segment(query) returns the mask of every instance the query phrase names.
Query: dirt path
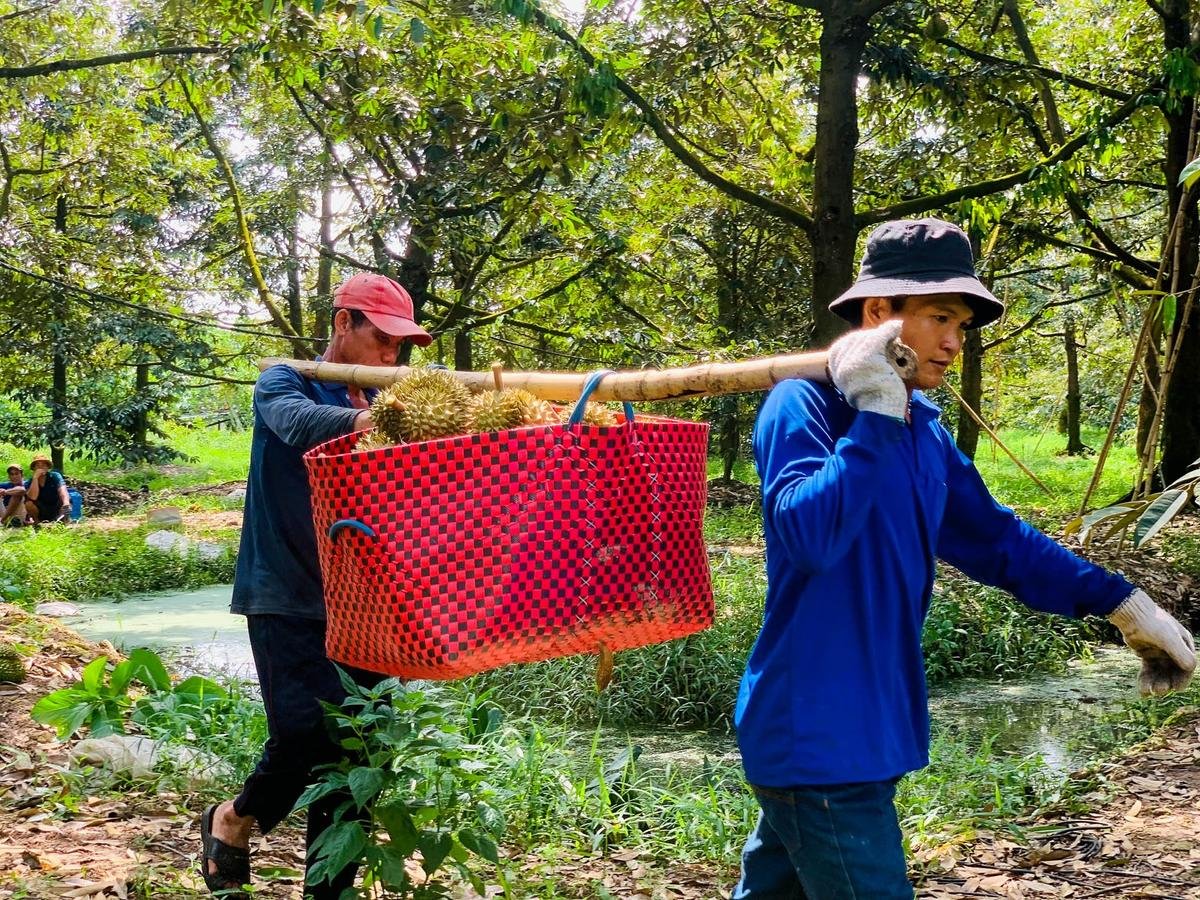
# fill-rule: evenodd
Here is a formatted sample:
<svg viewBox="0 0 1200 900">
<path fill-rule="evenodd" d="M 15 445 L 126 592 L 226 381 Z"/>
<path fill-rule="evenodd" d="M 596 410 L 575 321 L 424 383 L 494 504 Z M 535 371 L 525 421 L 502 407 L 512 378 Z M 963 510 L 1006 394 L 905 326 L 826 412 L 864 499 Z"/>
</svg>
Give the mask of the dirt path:
<svg viewBox="0 0 1200 900">
<path fill-rule="evenodd" d="M 52 730 L 33 722 L 28 713 L 37 698 L 77 680 L 84 664 L 111 647 L 87 643 L 53 620 L 31 616 L 13 606 L 0 605 L 0 640 L 41 648 L 29 658 L 29 679 L 21 685 L 0 685 L 0 898 L 208 897 L 195 869 L 199 840 L 196 817 L 213 793 L 201 787 L 164 789 L 163 784 L 115 781 L 102 775 L 78 775 L 69 762 L 68 746 L 55 741 Z M 925 871 L 922 900 L 968 897 L 995 898 L 1158 898 L 1162 900 L 1200 900 L 1200 718 L 1195 714 L 1099 772 L 1101 785 L 1086 797 L 1091 811 L 1019 823 L 1029 842 L 1023 845 L 999 833 L 981 835 L 973 843 L 942 849 L 915 863 Z M 550 879 L 564 885 L 556 896 L 632 900 L 714 900 L 727 897 L 735 872 L 711 866 L 684 866 L 631 850 L 600 857 L 514 860 L 529 885 Z M 256 871 L 273 867 L 275 872 L 254 896 L 292 900 L 300 897 L 298 880 L 281 873 L 302 868 L 300 829 L 286 826 L 254 847 Z"/>
<path fill-rule="evenodd" d="M 1023 826 L 1030 843 L 1021 845 L 1000 835 L 985 835 L 969 847 L 944 852 L 940 859 L 927 860 L 932 870 L 920 897 L 941 900 L 960 897 L 1001 898 L 1158 898 L 1162 900 L 1196 900 L 1200 893 L 1200 721 L 1193 709 L 1184 722 L 1176 724 L 1114 762 L 1098 769 L 1105 784 L 1084 798 L 1096 804 L 1085 814 L 1048 816 Z"/>
</svg>

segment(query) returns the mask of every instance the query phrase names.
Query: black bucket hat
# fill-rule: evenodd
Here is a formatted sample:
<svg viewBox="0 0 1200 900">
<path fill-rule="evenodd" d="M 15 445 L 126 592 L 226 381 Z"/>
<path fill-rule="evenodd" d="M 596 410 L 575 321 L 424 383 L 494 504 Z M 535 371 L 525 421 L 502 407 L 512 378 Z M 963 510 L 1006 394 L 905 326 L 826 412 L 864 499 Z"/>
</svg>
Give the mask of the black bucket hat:
<svg viewBox="0 0 1200 900">
<path fill-rule="evenodd" d="M 865 298 L 960 293 L 974 314 L 969 329 L 979 328 L 1000 318 L 1005 306 L 976 277 L 970 242 L 964 231 L 951 223 L 935 218 L 886 222 L 872 231 L 868 238 L 857 282 L 828 305 L 831 311 L 857 325 L 861 318 L 861 303 Z"/>
</svg>

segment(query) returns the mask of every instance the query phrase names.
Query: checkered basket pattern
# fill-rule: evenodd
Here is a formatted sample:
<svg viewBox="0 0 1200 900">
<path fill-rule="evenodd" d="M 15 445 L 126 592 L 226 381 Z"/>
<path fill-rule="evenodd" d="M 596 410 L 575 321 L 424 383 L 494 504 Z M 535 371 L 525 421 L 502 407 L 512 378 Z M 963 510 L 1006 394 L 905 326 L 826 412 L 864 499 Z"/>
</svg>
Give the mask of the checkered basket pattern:
<svg viewBox="0 0 1200 900">
<path fill-rule="evenodd" d="M 363 451 L 354 451 L 355 434 L 320 445 L 306 454 L 328 615 L 327 652 L 334 661 L 403 678 L 452 679 L 504 665 L 596 651 L 601 642 L 613 651 L 673 639 L 710 626 L 715 611 L 702 524 L 706 495 L 707 424 L 637 414 L 614 427 L 573 424 L 526 427 Z"/>
</svg>

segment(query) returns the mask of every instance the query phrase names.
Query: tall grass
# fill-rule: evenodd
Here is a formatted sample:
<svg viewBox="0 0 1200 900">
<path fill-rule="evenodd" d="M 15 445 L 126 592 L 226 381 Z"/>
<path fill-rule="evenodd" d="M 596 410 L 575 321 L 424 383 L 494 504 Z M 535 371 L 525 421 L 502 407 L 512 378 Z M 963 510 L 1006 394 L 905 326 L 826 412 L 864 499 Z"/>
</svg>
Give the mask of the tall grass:
<svg viewBox="0 0 1200 900">
<path fill-rule="evenodd" d="M 578 656 L 495 670 L 454 683 L 450 689 L 463 696 L 487 691 L 506 711 L 559 722 L 728 728 L 744 663 L 761 624 L 765 577 L 760 559 L 725 556 L 715 559 L 711 570 L 719 609 L 714 625 L 704 632 L 671 642 L 617 653 L 613 681 L 603 693 L 597 693 L 594 684 L 596 656 Z"/>
<path fill-rule="evenodd" d="M 1066 439 L 1054 432 L 1044 433 L 1006 428 L 998 434 L 1008 448 L 1031 469 L 1052 492 L 1048 495 L 1025 474 L 985 435 L 981 436 L 975 459 L 975 465 L 994 496 L 1030 520 L 1052 529 L 1076 513 L 1095 467 L 1096 458 L 1093 454 L 1071 457 L 1060 454 Z M 1103 477 L 1090 505 L 1098 507 L 1113 501 L 1128 491 L 1136 477 L 1137 464 L 1136 453 L 1131 445 L 1117 443 L 1112 449 L 1106 461 Z M 1083 438 L 1085 445 L 1098 448 L 1104 441 L 1104 432 L 1099 429 L 1084 429 Z"/>
<path fill-rule="evenodd" d="M 1095 620 L 1080 620 L 1050 616 L 1030 610 L 1002 591 L 980 585 L 951 570 L 941 567 L 923 634 L 923 641 L 927 678 L 933 685 L 958 678 L 1011 678 L 1038 672 L 1061 671 L 1070 660 L 1088 657 L 1092 645 L 1110 635 L 1110 629 Z"/>
<path fill-rule="evenodd" d="M 222 541 L 224 552 L 210 558 L 194 551 L 184 554 L 153 549 L 144 542 L 150 526 L 120 531 L 92 531 L 83 526 L 33 528 L 7 530 L 0 535 L 0 590 L 6 598 L 27 605 L 49 600 L 85 601 L 160 590 L 185 589 L 232 581 L 235 548 L 232 534 Z"/>
</svg>

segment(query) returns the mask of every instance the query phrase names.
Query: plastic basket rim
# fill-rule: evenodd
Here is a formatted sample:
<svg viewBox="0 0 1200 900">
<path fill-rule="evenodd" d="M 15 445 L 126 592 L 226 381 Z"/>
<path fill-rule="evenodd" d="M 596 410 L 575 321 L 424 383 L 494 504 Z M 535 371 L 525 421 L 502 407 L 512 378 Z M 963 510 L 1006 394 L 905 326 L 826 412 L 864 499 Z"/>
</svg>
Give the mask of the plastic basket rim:
<svg viewBox="0 0 1200 900">
<path fill-rule="evenodd" d="M 441 443 L 475 438 L 484 435 L 498 435 L 511 432 L 561 428 L 573 433 L 575 429 L 588 429 L 598 432 L 606 432 L 618 429 L 635 427 L 639 425 L 682 425 L 708 429 L 709 423 L 649 414 L 636 414 L 633 421 L 622 421 L 615 425 L 597 425 L 589 423 L 547 423 L 517 426 L 513 428 L 444 436 L 423 441 L 410 442 L 360 450 L 351 445 L 347 450 L 334 453 L 322 449 L 339 442 L 349 442 L 350 438 L 368 433 L 371 429 L 364 429 L 337 436 L 314 446 L 303 454 L 304 459 L 334 459 L 355 454 L 370 454 L 410 448 L 432 447 Z"/>
</svg>

